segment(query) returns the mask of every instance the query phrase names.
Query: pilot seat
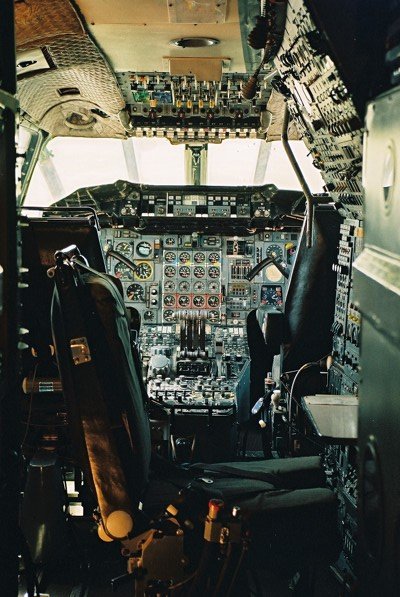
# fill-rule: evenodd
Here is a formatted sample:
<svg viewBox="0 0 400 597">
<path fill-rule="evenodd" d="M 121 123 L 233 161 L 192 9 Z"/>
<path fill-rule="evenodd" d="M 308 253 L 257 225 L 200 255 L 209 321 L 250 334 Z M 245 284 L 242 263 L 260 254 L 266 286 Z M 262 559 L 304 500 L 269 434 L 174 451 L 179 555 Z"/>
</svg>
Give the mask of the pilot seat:
<svg viewBox="0 0 400 597">
<path fill-rule="evenodd" d="M 233 569 L 243 568 L 265 570 L 266 566 L 289 575 L 321 562 L 333 561 L 338 552 L 336 496 L 325 485 L 325 480 L 319 457 L 290 458 L 250 462 L 198 463 L 182 468 L 151 454 L 151 437 L 149 414 L 151 409 L 133 355 L 128 317 L 121 292 L 113 277 L 89 267 L 75 246 L 55 252 L 55 284 L 51 315 L 53 335 L 76 461 L 83 471 L 97 504 L 96 513 L 99 536 L 106 541 L 120 541 L 128 561 L 128 570 L 136 584 L 135 595 L 143 594 L 156 579 L 158 587 L 169 588 L 184 584 L 188 595 L 197 595 L 204 591 L 214 573 L 214 594 L 236 594 L 239 586 L 231 586 Z M 236 557 L 225 555 L 234 551 L 233 546 L 242 554 Z M 221 560 L 221 548 L 230 546 Z M 156 536 L 165 538 L 165 545 L 156 540 Z M 312 595 L 308 584 L 304 594 Z M 204 543 L 202 554 L 197 542 Z M 214 563 L 210 568 L 210 556 Z"/>
</svg>

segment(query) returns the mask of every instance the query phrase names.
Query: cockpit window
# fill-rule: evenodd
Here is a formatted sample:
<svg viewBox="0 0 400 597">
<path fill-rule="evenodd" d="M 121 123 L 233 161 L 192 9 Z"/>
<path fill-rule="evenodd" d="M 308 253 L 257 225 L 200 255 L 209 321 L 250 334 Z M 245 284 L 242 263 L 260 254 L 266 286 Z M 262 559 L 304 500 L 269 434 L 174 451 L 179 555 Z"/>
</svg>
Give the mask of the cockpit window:
<svg viewBox="0 0 400 597">
<path fill-rule="evenodd" d="M 178 185 L 193 184 L 194 159 L 198 161 L 201 172 L 197 172 L 197 180 L 202 184 L 228 186 L 256 186 L 268 183 L 275 184 L 278 188 L 299 190 L 300 186 L 280 142 L 267 142 L 257 139 L 228 139 L 219 144 L 198 145 L 172 144 L 165 138 L 131 138 L 125 141 L 113 139 L 75 138 L 58 137 L 50 141 L 44 149 L 32 177 L 24 205 L 48 206 L 82 187 L 113 183 L 117 180 L 126 180 L 137 183 L 160 185 Z M 319 173 L 314 167 L 302 141 L 291 141 L 292 147 L 308 181 L 312 192 L 321 192 L 323 182 Z"/>
</svg>

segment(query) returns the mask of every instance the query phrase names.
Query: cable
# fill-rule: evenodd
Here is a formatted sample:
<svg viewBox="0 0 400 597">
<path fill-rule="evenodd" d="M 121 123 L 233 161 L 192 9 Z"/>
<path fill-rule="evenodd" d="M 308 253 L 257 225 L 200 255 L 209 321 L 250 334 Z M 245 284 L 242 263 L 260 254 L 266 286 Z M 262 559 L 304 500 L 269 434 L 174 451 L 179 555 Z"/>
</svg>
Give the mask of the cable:
<svg viewBox="0 0 400 597">
<path fill-rule="evenodd" d="M 289 433 L 289 446 L 291 446 L 292 434 L 292 407 L 294 388 L 297 380 L 300 374 L 307 369 L 315 365 L 319 365 L 322 361 L 328 357 L 330 353 L 327 354 L 320 359 L 316 361 L 306 363 L 299 368 L 296 373 L 292 382 L 289 396 L 288 405 L 288 411 Z"/>
</svg>

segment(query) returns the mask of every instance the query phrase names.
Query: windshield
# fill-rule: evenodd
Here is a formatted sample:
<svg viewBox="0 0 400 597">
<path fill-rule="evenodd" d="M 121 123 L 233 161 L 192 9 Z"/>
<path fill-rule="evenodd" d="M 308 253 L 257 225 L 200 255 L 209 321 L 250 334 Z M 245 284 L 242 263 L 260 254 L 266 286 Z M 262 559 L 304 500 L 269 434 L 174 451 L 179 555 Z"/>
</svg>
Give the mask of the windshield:
<svg viewBox="0 0 400 597">
<path fill-rule="evenodd" d="M 125 141 L 113 139 L 70 138 L 59 137 L 50 141 L 43 151 L 33 174 L 24 205 L 47 206 L 68 195 L 79 188 L 111 183 L 117 180 L 126 180 L 137 183 L 160 185 L 180 185 L 191 184 L 187 162 L 194 153 L 186 144 L 173 145 L 165 138 L 131 138 Z M 300 190 L 300 186 L 280 142 L 267 142 L 257 139 L 228 139 L 219 144 L 209 144 L 198 147 L 202 156 L 201 184 L 228 186 L 251 186 L 271 183 L 282 189 Z M 292 141 L 291 145 L 313 194 L 322 192 L 323 182 L 319 172 L 315 169 L 302 141 Z"/>
</svg>

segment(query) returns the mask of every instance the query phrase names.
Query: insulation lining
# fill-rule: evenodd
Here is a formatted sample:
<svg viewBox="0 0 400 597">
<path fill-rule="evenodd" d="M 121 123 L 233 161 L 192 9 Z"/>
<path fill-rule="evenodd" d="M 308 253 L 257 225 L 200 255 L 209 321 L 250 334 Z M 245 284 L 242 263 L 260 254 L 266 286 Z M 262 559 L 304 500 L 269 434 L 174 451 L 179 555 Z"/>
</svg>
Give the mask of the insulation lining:
<svg viewBox="0 0 400 597">
<path fill-rule="evenodd" d="M 125 103 L 113 72 L 95 44 L 84 31 L 78 16 L 67 0 L 45 1 L 27 0 L 27 7 L 24 12 L 17 12 L 17 31 L 19 31 L 19 48 L 30 46 L 32 50 L 37 43 L 47 58 L 50 68 L 39 73 L 28 73 L 18 80 L 18 95 L 21 107 L 37 125 L 53 135 L 72 135 L 112 137 L 126 137 L 126 131 L 120 120 L 121 111 L 125 109 Z M 33 14 L 33 32 L 25 40 L 21 37 L 25 32 L 27 14 Z M 71 119 L 82 124 L 71 127 L 68 121 Z M 47 43 L 41 45 L 47 39 Z"/>
<path fill-rule="evenodd" d="M 22 2 L 15 3 L 15 16 L 16 42 L 17 50 L 27 49 L 42 46 L 50 42 L 53 38 L 71 35 L 79 35 L 84 36 L 85 32 L 81 23 L 72 5 L 67 0 L 26 0 Z"/>
</svg>

